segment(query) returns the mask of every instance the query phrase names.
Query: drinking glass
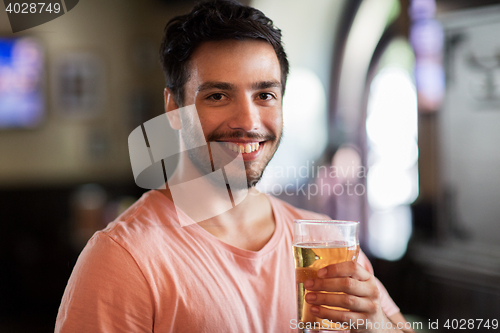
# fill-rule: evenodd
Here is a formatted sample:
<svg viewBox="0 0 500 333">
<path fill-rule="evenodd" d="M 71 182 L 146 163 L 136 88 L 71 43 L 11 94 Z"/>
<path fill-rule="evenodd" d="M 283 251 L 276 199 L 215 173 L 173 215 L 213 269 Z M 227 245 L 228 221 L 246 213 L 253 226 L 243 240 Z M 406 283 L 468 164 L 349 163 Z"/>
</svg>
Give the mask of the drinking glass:
<svg viewBox="0 0 500 333">
<path fill-rule="evenodd" d="M 311 305 L 305 302 L 304 298 L 307 292 L 304 286 L 304 282 L 309 279 L 317 278 L 317 271 L 326 266 L 347 261 L 357 261 L 359 250 L 359 242 L 358 238 L 359 228 L 359 222 L 349 221 L 327 220 L 295 220 L 293 227 L 293 246 L 296 271 L 296 279 L 299 332 L 311 333 L 330 332 L 342 329 L 341 325 L 333 323 L 328 320 L 315 317 L 310 311 Z M 325 306 L 329 308 L 342 311 L 350 311 L 343 308 Z"/>
</svg>

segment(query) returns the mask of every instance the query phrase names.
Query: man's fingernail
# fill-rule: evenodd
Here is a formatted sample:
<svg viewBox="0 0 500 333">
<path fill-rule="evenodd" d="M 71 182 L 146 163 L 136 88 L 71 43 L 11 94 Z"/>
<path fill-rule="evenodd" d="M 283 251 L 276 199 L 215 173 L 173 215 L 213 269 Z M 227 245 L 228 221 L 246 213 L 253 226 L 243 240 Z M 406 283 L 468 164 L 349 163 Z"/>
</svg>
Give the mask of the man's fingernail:
<svg viewBox="0 0 500 333">
<path fill-rule="evenodd" d="M 312 306 L 310 310 L 312 313 L 318 313 L 319 311 L 319 307 L 315 306 Z"/>
<path fill-rule="evenodd" d="M 308 281 L 307 279 L 304 283 L 304 287 L 306 288 L 310 288 L 313 287 L 314 283 L 314 281 L 310 279 Z"/>
<path fill-rule="evenodd" d="M 306 301 L 315 301 L 317 297 L 316 294 L 312 293 L 310 293 L 306 295 L 305 298 Z"/>
<path fill-rule="evenodd" d="M 326 276 L 327 270 L 326 268 L 323 268 L 319 270 L 318 269 L 317 276 L 321 278 L 325 276 Z"/>
</svg>

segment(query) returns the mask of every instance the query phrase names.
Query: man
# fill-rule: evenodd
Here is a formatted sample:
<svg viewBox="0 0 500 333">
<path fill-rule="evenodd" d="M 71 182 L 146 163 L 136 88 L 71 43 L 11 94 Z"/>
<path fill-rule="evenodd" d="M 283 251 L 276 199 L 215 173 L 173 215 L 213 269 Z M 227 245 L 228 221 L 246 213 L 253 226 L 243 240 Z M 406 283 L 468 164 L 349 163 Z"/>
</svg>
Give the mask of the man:
<svg viewBox="0 0 500 333">
<path fill-rule="evenodd" d="M 171 126 L 179 131 L 182 153 L 175 173 L 169 178 L 167 189 L 150 191 L 114 222 L 93 236 L 80 256 L 65 291 L 56 322 L 56 332 L 295 332 L 296 315 L 295 280 L 292 249 L 291 226 L 294 219 L 326 218 L 320 215 L 294 208 L 276 199 L 258 192 L 254 187 L 278 147 L 282 132 L 282 99 L 288 71 L 288 63 L 281 42 L 281 34 L 260 11 L 228 0 L 198 4 L 189 14 L 175 18 L 168 23 L 161 49 L 161 57 L 167 81 L 165 92 L 165 106 Z M 306 299 L 314 316 L 340 322 L 367 320 L 381 324 L 406 322 L 379 281 L 374 278 L 369 261 L 362 253 L 357 264 L 349 263 L 332 265 L 318 273 L 318 278 L 304 283 L 310 291 Z M 242 157 L 247 184 L 228 186 L 233 207 L 199 222 L 178 207 L 172 185 L 200 179 L 223 167 L 226 181 L 239 173 L 238 167 L 218 165 L 220 155 L 233 153 Z M 209 156 L 189 149 L 199 139 L 196 129 L 198 118 L 202 128 L 203 139 L 210 144 Z M 326 309 L 324 305 L 344 307 L 352 311 L 346 312 Z M 222 187 L 209 180 L 201 185 L 204 189 Z M 196 112 L 184 112 L 177 109 L 194 105 Z M 218 206 L 222 199 L 214 194 L 211 206 Z M 318 291 L 342 292 L 346 294 L 325 294 Z"/>
</svg>

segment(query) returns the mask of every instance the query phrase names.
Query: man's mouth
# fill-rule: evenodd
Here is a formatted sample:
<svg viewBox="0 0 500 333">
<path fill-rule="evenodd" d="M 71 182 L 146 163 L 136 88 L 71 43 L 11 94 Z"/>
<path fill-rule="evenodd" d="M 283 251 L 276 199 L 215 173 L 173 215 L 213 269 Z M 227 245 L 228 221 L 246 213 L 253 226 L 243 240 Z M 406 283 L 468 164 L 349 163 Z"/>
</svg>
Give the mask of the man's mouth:
<svg viewBox="0 0 500 333">
<path fill-rule="evenodd" d="M 259 150 L 261 146 L 261 143 L 259 142 L 235 143 L 237 142 L 223 142 L 224 146 L 233 151 L 233 152 L 245 154 L 251 153 Z"/>
</svg>

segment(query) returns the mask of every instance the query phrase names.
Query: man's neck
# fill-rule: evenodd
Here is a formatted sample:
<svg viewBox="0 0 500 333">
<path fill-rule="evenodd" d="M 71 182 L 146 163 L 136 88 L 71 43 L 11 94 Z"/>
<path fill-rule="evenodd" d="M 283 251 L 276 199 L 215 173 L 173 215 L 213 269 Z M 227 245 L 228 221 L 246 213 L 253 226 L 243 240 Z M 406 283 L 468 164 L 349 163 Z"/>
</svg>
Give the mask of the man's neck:
<svg viewBox="0 0 500 333">
<path fill-rule="evenodd" d="M 270 202 L 266 195 L 263 194 L 254 188 L 250 188 L 247 196 L 243 201 L 231 209 L 223 213 L 197 223 L 208 232 L 223 241 L 236 247 L 252 251 L 257 251 L 264 247 L 271 238 L 275 229 L 275 220 Z M 174 203 L 172 196 L 167 183 L 167 189 L 159 191 L 162 193 Z"/>
<path fill-rule="evenodd" d="M 223 241 L 233 246 L 253 251 L 258 251 L 264 247 L 271 238 L 275 230 L 275 221 L 271 205 L 267 196 L 259 192 L 255 189 L 251 188 L 246 198 L 240 203 L 227 212 L 206 220 L 199 223 L 199 225 L 212 234 Z"/>
</svg>

